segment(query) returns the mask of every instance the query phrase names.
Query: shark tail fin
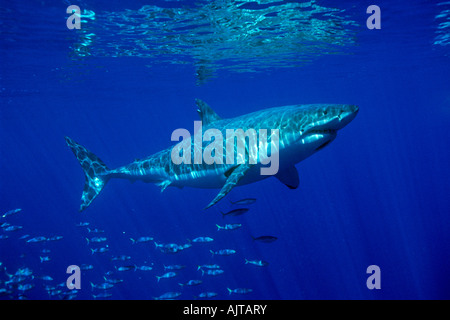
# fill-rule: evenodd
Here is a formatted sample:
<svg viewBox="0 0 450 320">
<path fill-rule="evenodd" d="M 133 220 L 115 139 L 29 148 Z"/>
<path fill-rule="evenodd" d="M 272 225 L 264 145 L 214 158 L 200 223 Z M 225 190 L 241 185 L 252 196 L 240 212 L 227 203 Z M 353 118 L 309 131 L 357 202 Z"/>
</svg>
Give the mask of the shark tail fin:
<svg viewBox="0 0 450 320">
<path fill-rule="evenodd" d="M 94 154 L 67 136 L 65 138 L 67 144 L 75 155 L 83 170 L 85 175 L 85 183 L 81 199 L 80 211 L 86 209 L 102 190 L 109 179 L 109 170 L 103 162 Z"/>
</svg>

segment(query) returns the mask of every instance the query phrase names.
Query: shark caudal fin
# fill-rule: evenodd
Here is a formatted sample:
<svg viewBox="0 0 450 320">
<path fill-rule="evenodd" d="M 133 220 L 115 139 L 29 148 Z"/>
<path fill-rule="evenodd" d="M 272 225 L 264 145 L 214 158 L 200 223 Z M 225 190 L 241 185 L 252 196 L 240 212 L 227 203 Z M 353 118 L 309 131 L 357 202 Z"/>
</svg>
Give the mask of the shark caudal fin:
<svg viewBox="0 0 450 320">
<path fill-rule="evenodd" d="M 80 163 L 85 175 L 85 183 L 81 199 L 80 211 L 82 211 L 88 207 L 101 191 L 104 187 L 109 178 L 108 174 L 109 170 L 103 162 L 94 154 L 67 136 L 65 138 L 67 144 L 71 149 Z"/>
</svg>

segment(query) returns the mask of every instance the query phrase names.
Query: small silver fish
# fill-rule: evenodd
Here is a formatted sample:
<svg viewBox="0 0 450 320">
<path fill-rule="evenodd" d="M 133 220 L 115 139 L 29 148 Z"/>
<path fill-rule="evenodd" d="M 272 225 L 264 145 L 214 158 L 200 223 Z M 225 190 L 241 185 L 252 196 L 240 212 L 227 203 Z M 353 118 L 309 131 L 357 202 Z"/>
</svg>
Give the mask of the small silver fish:
<svg viewBox="0 0 450 320">
<path fill-rule="evenodd" d="M 216 292 L 203 292 L 199 294 L 198 297 L 201 298 L 210 298 L 214 297 L 218 295 Z"/>
<path fill-rule="evenodd" d="M 244 199 L 239 200 L 232 202 L 234 201 L 229 200 L 231 204 L 236 205 L 246 205 L 253 204 L 258 199 L 252 198 L 246 198 Z"/>
<path fill-rule="evenodd" d="M 198 237 L 194 239 L 193 238 L 192 242 L 197 243 L 205 243 L 214 241 L 214 239 L 210 237 Z"/>
<path fill-rule="evenodd" d="M 247 288 L 239 288 L 233 289 L 227 288 L 227 289 L 230 295 L 231 294 L 233 293 L 238 294 L 247 294 L 252 292 L 254 290 Z"/>
<path fill-rule="evenodd" d="M 27 291 L 33 288 L 36 285 L 32 284 L 28 283 L 29 284 L 19 284 L 17 288 L 18 290 L 23 291 Z"/>
<path fill-rule="evenodd" d="M 104 253 L 109 251 L 109 248 L 105 247 L 100 247 L 102 248 L 98 248 L 92 249 L 91 247 L 91 252 L 92 254 L 97 253 Z"/>
<path fill-rule="evenodd" d="M 249 260 L 245 259 L 245 264 L 250 264 L 262 267 L 269 265 L 269 263 L 265 261 L 261 260 Z"/>
<path fill-rule="evenodd" d="M 112 294 L 107 292 L 103 292 L 97 295 L 92 294 L 92 296 L 94 299 L 101 298 L 108 298 L 112 296 Z"/>
<path fill-rule="evenodd" d="M 249 211 L 249 209 L 247 208 L 238 208 L 225 213 L 221 211 L 223 217 L 228 216 L 238 216 L 243 214 Z"/>
<path fill-rule="evenodd" d="M 144 266 L 136 266 L 136 270 L 145 271 L 151 271 L 153 268 L 151 266 L 147 266 L 143 265 Z"/>
<path fill-rule="evenodd" d="M 225 230 L 234 230 L 239 228 L 242 227 L 242 224 L 226 224 L 225 226 L 221 226 L 217 224 L 216 225 L 218 229 L 216 230 L 218 231 L 222 229 Z"/>
<path fill-rule="evenodd" d="M 123 282 L 123 279 L 116 279 L 103 277 L 105 281 L 105 282 L 113 284 L 117 284 Z"/>
<path fill-rule="evenodd" d="M 31 269 L 26 267 L 22 268 L 20 268 L 16 271 L 15 275 L 31 276 L 33 273 Z"/>
<path fill-rule="evenodd" d="M 164 270 L 178 270 L 182 269 L 186 267 L 185 265 L 171 265 L 165 266 L 164 264 Z"/>
<path fill-rule="evenodd" d="M 7 217 L 20 212 L 21 211 L 23 210 L 20 208 L 16 209 L 10 210 L 3 214 L 2 217 L 3 218 Z"/>
<path fill-rule="evenodd" d="M 220 269 L 209 269 L 205 271 L 202 268 L 202 277 L 206 272 L 206 275 L 215 276 L 220 275 L 224 273 L 224 270 Z"/>
<path fill-rule="evenodd" d="M 86 238 L 87 243 L 91 242 L 98 243 L 107 241 L 107 238 L 105 237 L 94 237 L 90 238 Z"/>
<path fill-rule="evenodd" d="M 132 238 L 129 239 L 131 240 L 133 244 L 139 243 L 143 243 L 151 241 L 154 239 L 153 237 L 143 236 L 136 239 L 136 240 Z"/>
<path fill-rule="evenodd" d="M 131 258 L 131 256 L 123 255 L 117 255 L 119 256 L 114 256 L 110 259 L 113 261 L 123 261 L 130 260 Z"/>
<path fill-rule="evenodd" d="M 51 260 L 52 259 L 48 256 L 43 256 L 43 257 L 41 256 L 39 257 L 40 259 L 41 264 L 43 262 L 47 262 Z"/>
<path fill-rule="evenodd" d="M 91 223 L 88 222 L 81 222 L 77 224 L 74 226 L 81 227 L 87 226 Z"/>
<path fill-rule="evenodd" d="M 12 226 L 9 226 L 3 229 L 4 231 L 11 232 L 20 230 L 24 227 L 20 226 L 10 225 Z"/>
<path fill-rule="evenodd" d="M 212 254 L 213 255 L 220 255 L 224 256 L 231 255 L 236 253 L 236 251 L 232 249 L 220 249 L 222 250 L 214 251 L 210 250 L 210 251 Z"/>
<path fill-rule="evenodd" d="M 135 265 L 131 266 L 132 265 L 128 266 L 121 266 L 119 267 L 115 266 L 116 270 L 119 271 L 123 272 L 124 271 L 136 270 L 136 266 Z"/>
<path fill-rule="evenodd" d="M 81 271 L 82 270 L 93 270 L 94 266 L 93 265 L 83 264 L 80 266 Z"/>
<path fill-rule="evenodd" d="M 178 297 L 182 294 L 179 292 L 167 292 L 158 297 L 154 297 L 155 300 L 162 300 L 173 299 Z"/>
<path fill-rule="evenodd" d="M 187 282 L 183 284 L 184 283 L 177 283 L 181 286 L 194 286 L 199 285 L 204 281 L 200 280 L 191 280 L 187 281 Z"/>
<path fill-rule="evenodd" d="M 170 278 L 174 277 L 179 273 L 175 272 L 168 272 L 166 273 L 161 276 L 156 276 L 158 282 L 159 282 L 161 278 Z"/>
<path fill-rule="evenodd" d="M 92 283 L 93 282 L 90 282 L 91 286 L 92 289 L 97 288 L 95 289 L 106 290 L 113 288 L 115 286 L 111 283 L 107 282 L 100 284 L 97 285 Z"/>
<path fill-rule="evenodd" d="M 38 236 L 27 240 L 26 242 L 29 243 L 35 243 L 42 242 L 47 240 L 47 238 L 43 236 Z"/>
<path fill-rule="evenodd" d="M 57 241 L 63 239 L 63 236 L 57 235 L 58 236 L 54 236 L 47 238 L 47 241 Z"/>
<path fill-rule="evenodd" d="M 197 271 L 200 270 L 204 269 L 202 268 L 211 269 L 219 269 L 220 267 L 219 265 L 215 264 L 206 264 L 202 265 L 198 265 L 197 267 Z"/>
<path fill-rule="evenodd" d="M 274 236 L 267 235 L 267 236 L 252 237 L 253 240 L 256 241 L 267 243 L 270 243 L 276 241 L 278 238 Z"/>
</svg>

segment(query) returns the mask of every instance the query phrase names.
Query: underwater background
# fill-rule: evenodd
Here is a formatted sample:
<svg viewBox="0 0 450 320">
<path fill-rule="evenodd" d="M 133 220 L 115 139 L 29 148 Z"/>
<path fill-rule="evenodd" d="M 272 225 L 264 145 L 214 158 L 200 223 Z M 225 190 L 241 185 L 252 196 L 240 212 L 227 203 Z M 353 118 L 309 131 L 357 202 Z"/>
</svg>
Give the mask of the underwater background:
<svg viewBox="0 0 450 320">
<path fill-rule="evenodd" d="M 149 299 L 167 297 L 181 299 L 450 299 L 450 147 L 450 2 L 441 1 L 229 1 L 76 1 L 0 1 L 0 299 Z M 100 157 L 109 168 L 116 168 L 169 147 L 172 130 L 183 127 L 192 132 L 197 116 L 195 98 L 204 100 L 222 117 L 229 118 L 270 107 L 314 103 L 345 103 L 359 105 L 359 115 L 338 136 L 333 143 L 296 166 L 300 177 L 300 187 L 292 191 L 274 178 L 235 188 L 211 209 L 203 210 L 219 189 L 167 188 L 163 193 L 154 184 L 113 179 L 87 210 L 78 212 L 84 179 L 81 167 L 63 139 L 67 135 Z M 68 265 L 81 266 L 81 290 L 69 290 L 66 285 Z M 244 215 L 223 217 L 221 213 L 237 208 L 229 202 L 247 198 L 256 198 Z M 374 3 L 381 9 L 381 29 L 368 29 L 366 9 Z M 81 29 L 69 29 L 66 24 L 69 4 L 81 7 Z M 368 266 L 375 265 L 380 269 L 381 289 L 367 289 Z M 179 244 L 183 249 L 173 254 L 154 244 Z M 209 252 L 231 248 L 237 253 L 226 257 Z M 217 264 L 224 273 L 208 274 L 207 264 Z M 237 230 L 217 230 L 225 224 L 242 224 Z M 270 235 L 278 240 L 268 243 L 251 238 Z M 210 237 L 215 241 L 204 243 L 191 242 L 198 237 Z M 267 261 L 267 266 L 252 265 L 245 260 Z M 177 267 L 173 278 L 157 278 Z M 202 280 L 201 285 L 186 285 L 192 279 Z"/>
</svg>

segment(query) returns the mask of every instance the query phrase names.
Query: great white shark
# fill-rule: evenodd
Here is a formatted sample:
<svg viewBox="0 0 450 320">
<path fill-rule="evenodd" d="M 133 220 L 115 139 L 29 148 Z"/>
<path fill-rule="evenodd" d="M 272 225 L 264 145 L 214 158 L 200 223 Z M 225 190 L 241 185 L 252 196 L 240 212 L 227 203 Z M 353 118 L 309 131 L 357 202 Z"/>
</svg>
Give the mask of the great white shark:
<svg viewBox="0 0 450 320">
<path fill-rule="evenodd" d="M 297 188 L 299 184 L 298 172 L 295 165 L 325 147 L 336 138 L 337 132 L 353 120 L 360 109 L 356 105 L 338 104 L 324 104 L 292 105 L 265 109 L 233 118 L 223 119 L 204 102 L 197 99 L 198 112 L 202 122 L 202 130 L 191 136 L 192 152 L 194 152 L 194 142 L 196 134 L 203 134 L 209 129 L 217 129 L 225 135 L 227 129 L 257 130 L 262 129 L 271 130 L 278 129 L 279 137 L 278 149 L 271 149 L 272 154 L 278 152 L 279 168 L 275 177 L 291 189 Z M 258 159 L 257 163 L 250 163 L 248 155 L 244 157 L 244 163 L 224 164 L 188 163 L 175 164 L 171 156 L 172 149 L 180 146 L 181 142 L 169 148 L 142 159 L 137 159 L 129 164 L 115 169 L 110 170 L 97 156 L 70 138 L 65 136 L 66 142 L 77 158 L 84 172 L 85 178 L 85 183 L 81 199 L 80 211 L 86 209 L 98 195 L 110 178 L 120 178 L 132 181 L 140 180 L 146 182 L 151 182 L 160 186 L 162 191 L 169 186 L 207 188 L 222 188 L 217 196 L 208 204 L 206 208 L 210 207 L 215 204 L 227 194 L 234 186 L 252 183 L 270 177 L 270 175 L 261 175 L 260 168 L 265 165 Z M 237 147 L 239 137 L 233 140 Z M 201 148 L 205 148 L 209 145 L 203 142 Z M 250 151 L 246 145 L 246 152 Z"/>
</svg>

